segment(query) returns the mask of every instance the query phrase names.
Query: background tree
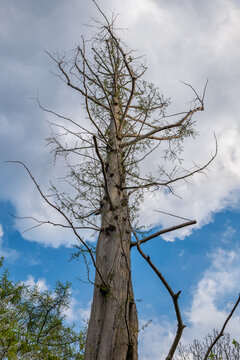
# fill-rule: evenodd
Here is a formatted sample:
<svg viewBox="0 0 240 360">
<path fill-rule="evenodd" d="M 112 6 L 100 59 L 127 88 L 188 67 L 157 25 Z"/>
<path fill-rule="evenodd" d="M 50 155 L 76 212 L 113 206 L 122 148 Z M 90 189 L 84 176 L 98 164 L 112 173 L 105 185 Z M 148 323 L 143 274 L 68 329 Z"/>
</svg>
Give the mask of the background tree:
<svg viewBox="0 0 240 360">
<path fill-rule="evenodd" d="M 64 285 L 59 282 L 56 286 L 54 293 L 48 291 L 40 292 L 37 286 L 31 288 L 19 282 L 15 284 L 9 277 L 9 272 L 6 270 L 1 273 L 0 283 L 0 359 L 37 360 L 59 360 L 64 359 L 75 360 L 79 360 L 83 359 L 84 338 L 84 331 L 75 331 L 73 326 L 66 326 L 64 312 L 68 308 L 70 299 L 69 288 L 69 284 Z"/>
<path fill-rule="evenodd" d="M 193 344 L 185 346 L 181 344 L 178 349 L 175 359 L 182 360 L 200 360 L 204 359 L 206 353 L 210 345 L 215 339 L 219 334 L 217 330 L 215 329 L 212 334 L 208 334 L 203 341 L 198 340 L 194 340 Z M 240 346 L 236 340 L 231 340 L 229 333 L 225 333 L 216 344 L 213 348 L 210 354 L 209 358 L 217 360 L 240 360 Z"/>
<path fill-rule="evenodd" d="M 194 98 L 190 110 L 167 115 L 169 100 L 164 98 L 157 87 L 143 79 L 146 68 L 142 62 L 119 38 L 118 32 L 114 27 L 114 18 L 110 21 L 94 1 L 104 19 L 104 23 L 97 22 L 97 32 L 90 41 L 82 40 L 82 44 L 76 48 L 70 58 L 63 54 L 49 54 L 57 65 L 59 78 L 80 95 L 88 118 L 88 123 L 74 119 L 45 108 L 39 103 L 42 109 L 55 116 L 63 122 L 52 123 L 52 135 L 48 140 L 56 159 L 59 157 L 65 160 L 69 171 L 65 178 L 65 189 L 61 192 L 53 184 L 51 196 L 45 194 L 27 167 L 24 165 L 46 203 L 60 213 L 65 221 L 61 224 L 48 220 L 37 220 L 37 226 L 46 223 L 71 229 L 79 241 L 78 251 L 89 255 L 96 271 L 93 300 L 86 343 L 85 360 L 109 359 L 134 360 L 138 359 L 137 348 L 138 326 L 137 312 L 132 285 L 130 250 L 135 246 L 163 283 L 172 298 L 178 322 L 176 336 L 167 358 L 172 359 L 184 328 L 178 303 L 179 292 L 175 293 L 147 254 L 143 252 L 141 245 L 164 233 L 196 223 L 196 221 L 188 220 L 183 223 L 167 229 L 162 229 L 154 234 L 144 237 L 137 223 L 137 217 L 141 203 L 148 192 L 159 190 L 170 192 L 175 196 L 174 183 L 183 181 L 195 174 L 203 171 L 210 163 L 216 154 L 212 156 L 209 162 L 200 167 L 195 166 L 190 170 L 183 170 L 177 162 L 185 138 L 195 136 L 193 114 L 204 110 L 205 86 L 201 95 L 190 85 L 185 84 L 193 91 Z M 159 164 L 154 164 L 150 174 L 144 174 L 142 165 L 154 150 L 160 159 Z M 96 249 L 84 239 L 81 230 L 89 230 L 99 234 Z M 175 162 L 171 170 L 168 160 Z M 136 241 L 131 240 L 133 234 Z"/>
</svg>

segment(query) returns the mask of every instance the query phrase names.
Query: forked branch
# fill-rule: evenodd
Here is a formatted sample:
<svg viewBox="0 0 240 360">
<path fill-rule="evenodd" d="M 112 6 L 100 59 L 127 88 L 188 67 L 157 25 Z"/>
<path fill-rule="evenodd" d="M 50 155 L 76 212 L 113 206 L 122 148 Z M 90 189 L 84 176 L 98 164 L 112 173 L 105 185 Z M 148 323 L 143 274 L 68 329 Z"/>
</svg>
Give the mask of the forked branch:
<svg viewBox="0 0 240 360">
<path fill-rule="evenodd" d="M 153 135 L 163 131 L 168 130 L 175 128 L 181 127 L 185 122 L 193 116 L 193 114 L 197 112 L 198 111 L 203 111 L 204 109 L 203 105 L 201 106 L 189 111 L 184 117 L 177 122 L 163 126 L 161 126 L 155 129 L 150 131 L 145 134 L 140 134 L 135 138 L 134 139 L 127 142 L 122 143 L 121 147 L 123 148 L 137 143 L 138 142 L 149 138 L 149 137 L 153 138 Z"/>
</svg>

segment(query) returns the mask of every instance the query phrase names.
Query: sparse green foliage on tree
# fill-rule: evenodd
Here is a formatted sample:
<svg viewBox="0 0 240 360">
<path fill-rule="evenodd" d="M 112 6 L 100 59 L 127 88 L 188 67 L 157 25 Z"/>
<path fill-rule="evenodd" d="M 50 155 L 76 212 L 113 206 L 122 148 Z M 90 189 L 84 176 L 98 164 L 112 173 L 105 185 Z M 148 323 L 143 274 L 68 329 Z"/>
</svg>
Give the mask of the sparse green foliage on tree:
<svg viewBox="0 0 240 360">
<path fill-rule="evenodd" d="M 236 349 L 240 350 L 240 343 L 238 342 L 234 339 L 233 339 L 232 343 Z"/>
</svg>

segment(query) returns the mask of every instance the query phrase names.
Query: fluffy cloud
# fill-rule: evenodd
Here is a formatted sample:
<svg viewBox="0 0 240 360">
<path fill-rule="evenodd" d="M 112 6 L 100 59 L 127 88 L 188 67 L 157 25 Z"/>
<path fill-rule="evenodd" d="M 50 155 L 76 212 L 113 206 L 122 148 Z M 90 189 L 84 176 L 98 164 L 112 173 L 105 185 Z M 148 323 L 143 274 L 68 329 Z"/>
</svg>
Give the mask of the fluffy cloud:
<svg viewBox="0 0 240 360">
<path fill-rule="evenodd" d="M 72 323 L 76 321 L 82 325 L 85 325 L 89 318 L 90 318 L 91 302 L 88 303 L 87 306 L 83 307 L 84 306 L 80 306 L 79 302 L 73 297 L 72 297 L 69 308 L 64 311 L 64 313 L 66 316 L 66 320 Z"/>
<path fill-rule="evenodd" d="M 164 321 L 160 323 L 158 319 L 154 319 L 147 327 L 140 331 L 139 338 L 139 360 L 157 360 L 160 358 L 165 358 L 169 350 L 169 345 L 173 341 L 174 337 L 174 325 Z M 143 320 L 140 323 L 140 325 L 145 324 Z"/>
<path fill-rule="evenodd" d="M 205 272 L 203 277 L 196 288 L 193 293 L 193 301 L 190 311 L 186 314 L 190 325 L 189 329 L 186 330 L 186 335 L 192 338 L 202 337 L 213 328 L 220 328 L 237 298 L 239 291 L 239 282 L 240 266 L 239 261 L 240 251 L 238 250 L 227 251 L 220 248 L 211 256 L 212 260 L 212 266 Z M 239 328 L 240 314 L 238 309 L 228 325 L 226 331 L 229 331 L 233 337 L 239 338 L 240 334 Z"/>
<path fill-rule="evenodd" d="M 32 287 L 37 286 L 39 290 L 40 291 L 42 292 L 48 290 L 48 286 L 47 285 L 46 280 L 45 278 L 41 278 L 36 281 L 35 280 L 33 276 L 32 275 L 28 275 L 28 277 L 26 281 L 24 281 L 24 283 L 27 287 L 28 286 Z"/>
<path fill-rule="evenodd" d="M 134 26 L 139 26 L 138 38 L 142 40 L 141 44 L 148 56 L 149 66 L 149 78 L 155 81 L 157 73 L 161 86 L 167 94 L 172 95 L 172 112 L 179 111 L 191 97 L 189 90 L 182 85 L 177 83 L 178 79 L 192 83 L 198 89 L 205 79 L 210 79 L 207 91 L 205 112 L 197 116 L 197 129 L 201 135 L 194 141 L 187 141 L 182 156 L 184 158 L 183 167 L 188 170 L 196 163 L 201 166 L 208 161 L 214 151 L 214 132 L 218 140 L 218 155 L 204 175 L 197 175 L 186 183 L 182 182 L 175 187 L 176 192 L 182 199 L 163 192 L 146 194 L 141 219 L 142 225 L 162 225 L 166 227 L 173 224 L 178 220 L 153 211 L 158 210 L 197 220 L 199 228 L 213 219 L 213 214 L 228 207 L 237 206 L 239 202 L 239 189 L 240 173 L 238 164 L 240 160 L 240 153 L 238 143 L 240 131 L 238 114 L 240 109 L 238 100 L 239 86 L 236 76 L 239 72 L 238 66 L 240 54 L 236 45 L 240 38 L 240 10 L 234 1 L 220 1 L 216 7 L 204 0 L 199 6 L 193 1 L 186 1 L 183 6 L 177 2 L 171 2 L 170 6 L 161 1 L 150 3 L 144 20 L 146 24 L 140 28 L 141 16 Z M 154 166 L 161 157 L 161 149 L 144 164 L 143 169 L 149 172 L 149 162 L 154 172 Z M 191 233 L 192 229 L 187 228 L 164 237 L 170 241 L 176 236 L 183 238 Z M 138 40 L 133 31 L 130 35 L 134 41 Z M 152 41 L 144 41 L 148 37 Z M 150 28 L 146 23 L 151 23 Z"/>
<path fill-rule="evenodd" d="M 179 184 L 175 189 L 183 200 L 162 192 L 152 195 L 146 194 L 141 219 L 143 225 L 167 226 L 173 223 L 171 218 L 155 213 L 154 209 L 161 210 L 185 217 L 197 219 L 199 228 L 210 221 L 213 214 L 233 205 L 237 207 L 239 200 L 239 190 L 240 172 L 239 168 L 240 154 L 238 143 L 239 133 L 239 70 L 240 10 L 236 1 L 231 0 L 209 1 L 205 0 L 198 4 L 194 1 L 184 1 L 184 5 L 176 1 L 171 2 L 147 0 L 113 1 L 106 0 L 101 2 L 102 9 L 115 9 L 120 13 L 118 22 L 121 27 L 130 27 L 130 31 L 123 31 L 122 36 L 137 50 L 137 54 L 146 54 L 149 70 L 146 75 L 148 80 L 156 83 L 166 96 L 171 96 L 172 100 L 171 112 L 181 111 L 192 104 L 187 103 L 193 96 L 188 88 L 180 84 L 179 80 L 189 82 L 199 89 L 203 88 L 206 78 L 210 79 L 206 100 L 206 110 L 197 117 L 197 129 L 201 136 L 195 141 L 188 141 L 185 146 L 183 167 L 188 168 L 195 162 L 202 164 L 208 160 L 214 150 L 214 130 L 218 139 L 219 149 L 217 158 L 205 175 L 198 175 L 191 181 L 191 185 Z M 71 0 L 67 4 L 63 1 L 41 2 L 41 5 L 25 0 L 20 3 L 4 1 L 1 14 L 1 43 L 4 53 L 0 61 L 2 75 L 0 123 L 0 152 L 1 160 L 15 159 L 25 161 L 43 188 L 47 191 L 49 178 L 57 179 L 64 172 L 62 166 L 53 166 L 49 150 L 45 147 L 44 138 L 48 136 L 48 128 L 45 114 L 41 112 L 30 98 L 39 95 L 43 103 L 64 114 L 74 116 L 79 119 L 84 119 L 78 96 L 65 87 L 54 77 L 48 74 L 53 65 L 42 50 L 68 49 L 74 46 L 82 33 L 91 31 L 79 24 L 88 22 L 91 15 L 96 15 L 96 8 L 88 2 L 84 5 L 75 0 Z M 22 170 L 14 166 L 1 164 L 0 199 L 10 200 L 15 207 L 17 215 L 62 220 L 41 202 L 33 185 Z M 70 246 L 75 240 L 70 232 L 44 227 L 24 234 L 25 238 L 56 247 L 62 245 Z M 151 159 L 143 165 L 143 170 L 148 172 L 150 163 L 153 171 L 158 159 L 162 159 L 162 153 L 157 151 Z M 30 226 L 20 221 L 15 224 L 21 232 Z M 182 238 L 190 233 L 191 229 L 185 229 L 175 234 Z M 62 27 L 67 20 L 68 26 Z M 165 239 L 172 240 L 173 236 Z"/>
<path fill-rule="evenodd" d="M 3 239 L 4 233 L 2 225 L 0 223 L 0 257 L 2 257 L 6 258 L 10 261 L 15 261 L 19 256 L 18 252 L 15 250 L 10 248 L 4 244 L 4 240 Z"/>
</svg>

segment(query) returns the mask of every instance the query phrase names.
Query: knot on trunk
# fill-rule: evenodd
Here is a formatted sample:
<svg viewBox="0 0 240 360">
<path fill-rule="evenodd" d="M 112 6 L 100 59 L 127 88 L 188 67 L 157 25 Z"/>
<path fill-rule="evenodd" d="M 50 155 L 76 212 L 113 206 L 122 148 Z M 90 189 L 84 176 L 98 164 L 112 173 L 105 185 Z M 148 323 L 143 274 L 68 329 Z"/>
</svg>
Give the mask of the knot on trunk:
<svg viewBox="0 0 240 360">
<path fill-rule="evenodd" d="M 116 226 L 111 224 L 109 226 L 101 229 L 101 231 L 105 233 L 107 235 L 108 235 L 112 232 L 116 230 Z"/>
</svg>

